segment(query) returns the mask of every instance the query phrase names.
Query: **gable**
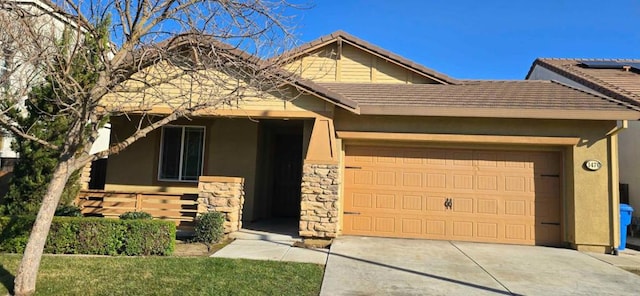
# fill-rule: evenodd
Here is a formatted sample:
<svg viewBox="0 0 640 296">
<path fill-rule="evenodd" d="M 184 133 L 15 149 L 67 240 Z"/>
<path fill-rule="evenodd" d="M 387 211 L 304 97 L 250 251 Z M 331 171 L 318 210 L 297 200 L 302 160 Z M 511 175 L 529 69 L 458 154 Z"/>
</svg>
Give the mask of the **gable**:
<svg viewBox="0 0 640 296">
<path fill-rule="evenodd" d="M 443 74 L 430 69 L 409 60 L 344 32 L 338 31 L 301 46 L 290 52 L 283 54 L 278 58 L 287 58 L 292 61 L 283 68 L 306 79 L 318 82 L 382 83 L 409 84 L 458 84 L 458 81 Z"/>
<path fill-rule="evenodd" d="M 300 57 L 285 67 L 289 71 L 297 74 L 306 79 L 318 82 L 343 82 L 376 83 L 431 84 L 439 82 L 415 73 L 392 62 L 365 51 L 355 46 L 343 43 L 341 47 L 335 42 L 314 50 L 305 55 Z"/>
</svg>

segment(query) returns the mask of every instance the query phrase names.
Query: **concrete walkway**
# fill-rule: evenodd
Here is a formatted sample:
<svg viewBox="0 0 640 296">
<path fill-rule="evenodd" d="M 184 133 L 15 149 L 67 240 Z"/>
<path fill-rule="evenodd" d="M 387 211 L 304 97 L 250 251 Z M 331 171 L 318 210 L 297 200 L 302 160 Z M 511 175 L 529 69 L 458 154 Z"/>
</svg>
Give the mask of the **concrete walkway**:
<svg viewBox="0 0 640 296">
<path fill-rule="evenodd" d="M 457 242 L 344 236 L 336 239 L 332 245 L 325 271 L 321 295 L 638 295 L 640 288 L 640 277 L 604 261 L 574 250 L 540 247 Z"/>
<path fill-rule="evenodd" d="M 256 225 L 249 225 L 237 232 L 233 233 L 230 237 L 236 240 L 215 253 L 211 257 L 248 259 L 259 260 L 286 261 L 293 262 L 312 263 L 325 265 L 329 250 L 327 249 L 318 249 L 294 247 L 294 243 L 302 240 L 297 234 L 297 223 L 292 227 L 288 221 L 272 221 L 268 224 L 261 223 Z"/>
<path fill-rule="evenodd" d="M 611 255 L 598 253 L 585 253 L 592 257 L 609 264 L 629 271 L 636 271 L 640 272 L 640 251 L 635 250 L 633 249 L 627 248 L 624 250 L 619 252 L 618 256 Z M 640 295 L 640 284 L 638 290 Z"/>
</svg>

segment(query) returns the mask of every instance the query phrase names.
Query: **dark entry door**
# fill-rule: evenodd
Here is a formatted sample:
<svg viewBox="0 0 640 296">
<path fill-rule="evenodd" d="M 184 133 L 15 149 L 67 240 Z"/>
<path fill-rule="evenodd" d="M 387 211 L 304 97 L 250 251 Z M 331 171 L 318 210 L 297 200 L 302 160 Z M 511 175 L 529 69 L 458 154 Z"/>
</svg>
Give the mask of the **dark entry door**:
<svg viewBox="0 0 640 296">
<path fill-rule="evenodd" d="M 299 217 L 300 213 L 301 182 L 302 166 L 302 135 L 298 134 L 280 134 L 275 136 L 275 143 L 273 174 L 272 213 L 273 217 Z"/>
</svg>

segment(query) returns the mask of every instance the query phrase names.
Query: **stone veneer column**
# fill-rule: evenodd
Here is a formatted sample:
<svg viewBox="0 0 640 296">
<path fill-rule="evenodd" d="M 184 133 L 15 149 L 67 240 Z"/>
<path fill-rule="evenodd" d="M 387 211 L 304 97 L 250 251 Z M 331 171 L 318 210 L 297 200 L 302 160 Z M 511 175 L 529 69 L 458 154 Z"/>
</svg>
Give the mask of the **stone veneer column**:
<svg viewBox="0 0 640 296">
<path fill-rule="evenodd" d="M 88 162 L 81 170 L 80 177 L 78 181 L 80 184 L 82 190 L 86 190 L 89 188 L 89 184 L 91 180 L 91 174 L 92 162 Z"/>
<path fill-rule="evenodd" d="M 244 201 L 244 178 L 234 177 L 208 176 L 201 176 L 199 179 L 198 213 L 215 212 L 219 212 L 223 214 L 225 219 L 224 226 L 224 233 L 226 234 L 237 231 L 242 227 L 242 213 Z"/>
<path fill-rule="evenodd" d="M 323 164 L 305 163 L 303 167 L 303 171 L 301 191 L 301 205 L 300 230 L 299 234 L 303 237 L 322 238 L 333 238 L 337 236 L 339 217 L 339 202 L 340 168 L 338 164 Z"/>
</svg>

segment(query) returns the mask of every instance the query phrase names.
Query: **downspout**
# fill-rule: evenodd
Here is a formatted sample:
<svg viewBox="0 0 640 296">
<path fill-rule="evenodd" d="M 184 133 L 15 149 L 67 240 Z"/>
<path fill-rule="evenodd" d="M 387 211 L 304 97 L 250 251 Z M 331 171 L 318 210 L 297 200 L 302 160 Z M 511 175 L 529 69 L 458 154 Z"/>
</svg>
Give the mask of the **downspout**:
<svg viewBox="0 0 640 296">
<path fill-rule="evenodd" d="M 611 170 L 610 174 L 611 202 L 610 200 L 611 207 L 610 224 L 612 229 L 610 231 L 611 253 L 614 255 L 618 255 L 617 247 L 620 243 L 620 239 L 618 233 L 618 229 L 620 228 L 619 205 L 619 192 L 618 188 L 619 184 L 619 173 L 618 140 L 618 133 L 628 128 L 628 120 L 616 121 L 616 127 L 607 133 L 610 155 L 610 162 Z"/>
</svg>

